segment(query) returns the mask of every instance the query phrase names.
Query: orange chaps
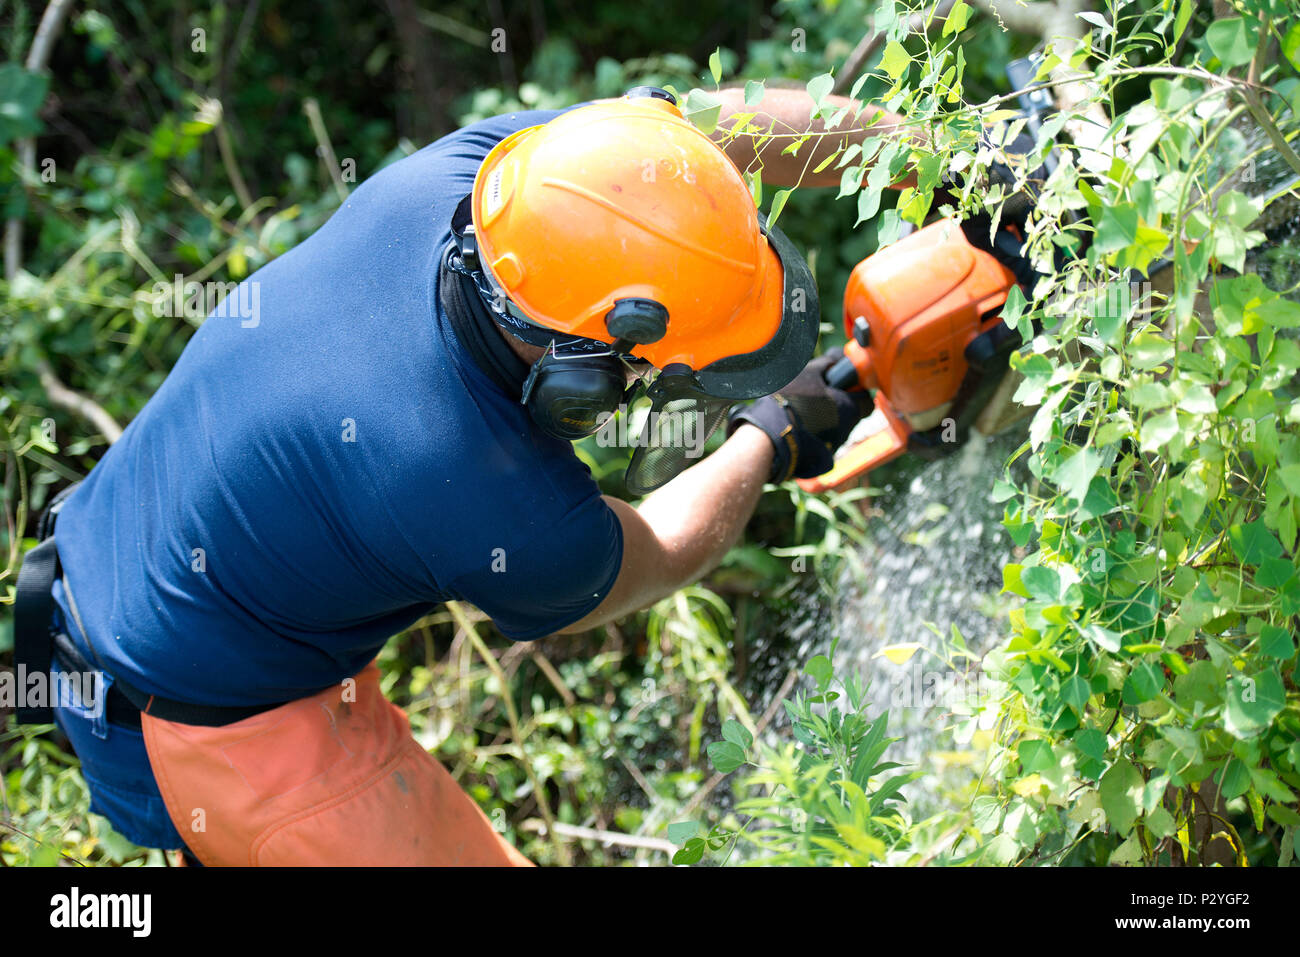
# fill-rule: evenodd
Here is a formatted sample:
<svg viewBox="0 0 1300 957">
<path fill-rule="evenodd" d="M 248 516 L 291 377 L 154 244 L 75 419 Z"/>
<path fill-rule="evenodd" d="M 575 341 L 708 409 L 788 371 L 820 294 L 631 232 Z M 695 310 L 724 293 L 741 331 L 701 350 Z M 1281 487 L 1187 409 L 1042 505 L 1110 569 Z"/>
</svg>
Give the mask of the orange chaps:
<svg viewBox="0 0 1300 957">
<path fill-rule="evenodd" d="M 205 865 L 315 866 L 344 865 L 523 866 L 532 864 L 494 829 L 480 808 L 412 737 L 405 714 L 382 696 L 377 665 L 372 662 L 353 681 L 223 727 L 206 727 L 176 723 L 142 714 L 143 731 L 150 761 L 172 821 L 195 856 Z"/>
</svg>

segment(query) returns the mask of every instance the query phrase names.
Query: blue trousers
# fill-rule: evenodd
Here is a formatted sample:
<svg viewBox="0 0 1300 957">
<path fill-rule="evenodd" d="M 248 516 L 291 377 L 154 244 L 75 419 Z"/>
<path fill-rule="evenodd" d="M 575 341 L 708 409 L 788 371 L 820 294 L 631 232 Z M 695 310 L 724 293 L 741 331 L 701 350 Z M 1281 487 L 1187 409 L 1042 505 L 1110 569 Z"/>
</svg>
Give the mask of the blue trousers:
<svg viewBox="0 0 1300 957">
<path fill-rule="evenodd" d="M 90 811 L 103 815 L 119 833 L 135 844 L 150 848 L 179 849 L 185 846 L 167 811 L 150 764 L 142 732 L 137 729 L 111 724 L 105 719 L 103 703 L 113 679 L 105 674 L 96 702 L 87 703 L 74 697 L 55 702 L 55 721 L 69 739 L 82 765 L 82 772 L 91 793 Z M 73 635 L 73 643 L 87 658 L 89 650 L 81 636 Z M 67 633 L 62 614 L 57 613 L 56 625 Z M 56 683 L 62 668 L 56 657 L 54 668 Z"/>
</svg>

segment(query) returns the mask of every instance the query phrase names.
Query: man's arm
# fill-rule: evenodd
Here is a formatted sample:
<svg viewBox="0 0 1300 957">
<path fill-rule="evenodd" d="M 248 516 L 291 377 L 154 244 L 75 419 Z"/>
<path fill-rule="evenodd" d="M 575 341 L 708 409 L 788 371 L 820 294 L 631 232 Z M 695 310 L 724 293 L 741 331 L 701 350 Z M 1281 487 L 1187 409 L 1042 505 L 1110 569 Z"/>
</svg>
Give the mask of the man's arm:
<svg viewBox="0 0 1300 957">
<path fill-rule="evenodd" d="M 645 498 L 637 509 L 622 500 L 604 497 L 621 524 L 623 539 L 622 565 L 614 585 L 601 604 L 584 618 L 563 629 L 561 633 L 578 633 L 609 623 L 656 602 L 703 576 L 723 558 L 741 533 L 758 501 L 772 464 L 773 444 L 762 430 L 743 424 L 718 450 Z"/>
<path fill-rule="evenodd" d="M 809 121 L 814 102 L 805 89 L 768 89 L 757 107 L 745 106 L 743 88 L 725 88 L 717 92 L 722 104 L 718 129 L 713 136 L 740 170 L 762 169 L 763 183 L 779 187 L 838 186 L 843 172 L 833 162 L 819 173 L 812 172 L 838 149 L 861 143 L 869 137 L 885 135 L 905 121 L 897 115 L 843 96 L 831 95 L 825 99 L 832 112 L 849 105 L 850 111 L 836 128 L 828 133 L 823 120 Z M 728 140 L 727 134 L 735 124 L 735 115 L 755 113 L 749 124 L 763 131 L 770 130 L 775 134 L 756 153 L 755 148 L 762 134 L 740 134 Z M 782 153 L 791 143 L 806 132 L 825 135 L 814 135 L 794 154 Z M 905 179 L 897 187 L 909 185 Z"/>
</svg>

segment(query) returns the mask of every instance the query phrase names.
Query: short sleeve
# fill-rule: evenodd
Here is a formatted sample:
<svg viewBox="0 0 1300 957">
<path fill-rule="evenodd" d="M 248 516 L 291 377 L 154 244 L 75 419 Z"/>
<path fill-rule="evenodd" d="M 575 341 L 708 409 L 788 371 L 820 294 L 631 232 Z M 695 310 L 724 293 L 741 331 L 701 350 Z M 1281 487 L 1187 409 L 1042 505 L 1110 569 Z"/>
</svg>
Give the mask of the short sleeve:
<svg viewBox="0 0 1300 957">
<path fill-rule="evenodd" d="M 593 496 L 565 515 L 561 522 L 533 537 L 525 546 L 513 550 L 502 548 L 491 553 L 489 563 L 458 578 L 449 589 L 455 597 L 471 603 L 491 617 L 501 632 L 514 641 L 526 641 L 549 635 L 585 617 L 599 605 L 613 587 L 621 566 L 623 545 L 622 528 L 616 515 L 599 496 Z"/>
</svg>

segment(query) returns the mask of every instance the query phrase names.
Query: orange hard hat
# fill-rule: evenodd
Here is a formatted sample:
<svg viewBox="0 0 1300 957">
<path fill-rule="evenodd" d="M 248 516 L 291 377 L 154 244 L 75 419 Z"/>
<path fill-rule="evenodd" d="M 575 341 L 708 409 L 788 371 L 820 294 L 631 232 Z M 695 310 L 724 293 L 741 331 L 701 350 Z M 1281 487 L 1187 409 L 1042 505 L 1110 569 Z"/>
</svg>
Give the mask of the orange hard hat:
<svg viewBox="0 0 1300 957">
<path fill-rule="evenodd" d="M 641 87 L 621 99 L 590 104 L 568 111 L 545 125 L 522 129 L 500 142 L 483 161 L 475 180 L 469 208 L 481 271 L 508 314 L 531 327 L 608 344 L 616 351 L 664 368 L 688 369 L 704 393 L 729 398 L 751 398 L 780 389 L 802 369 L 815 348 L 819 318 L 815 284 L 804 260 L 778 230 L 766 226 L 738 169 L 718 145 L 685 119 L 669 93 Z"/>
</svg>

